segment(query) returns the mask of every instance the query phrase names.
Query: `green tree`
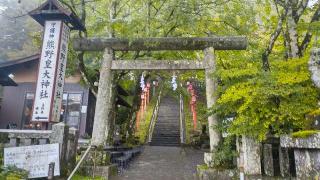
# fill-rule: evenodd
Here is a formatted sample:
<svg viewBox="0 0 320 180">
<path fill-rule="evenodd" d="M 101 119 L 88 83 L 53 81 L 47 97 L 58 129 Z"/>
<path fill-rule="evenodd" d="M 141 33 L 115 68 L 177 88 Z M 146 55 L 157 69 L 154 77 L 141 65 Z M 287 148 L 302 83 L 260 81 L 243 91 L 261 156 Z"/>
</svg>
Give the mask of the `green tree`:
<svg viewBox="0 0 320 180">
<path fill-rule="evenodd" d="M 307 0 L 293 1 L 282 1 L 258 0 L 254 1 L 240 0 L 229 1 L 225 0 L 208 1 L 210 0 L 198 1 L 194 0 L 180 1 L 171 0 L 165 1 L 156 0 L 118 1 L 111 0 L 107 1 L 97 0 L 92 1 L 78 0 L 59 0 L 65 5 L 78 14 L 86 27 L 86 31 L 77 33 L 73 37 L 123 37 L 131 39 L 139 37 L 179 37 L 231 35 L 247 35 L 249 42 L 247 51 L 217 52 L 218 71 L 215 75 L 220 81 L 218 96 L 221 96 L 213 110 L 223 118 L 233 116 L 235 121 L 223 123 L 231 134 L 246 134 L 263 140 L 268 133 L 279 134 L 302 128 L 307 128 L 309 122 L 304 116 L 316 107 L 317 97 L 317 91 L 313 86 L 307 68 L 308 56 L 305 55 L 312 36 L 311 27 L 318 18 L 319 4 L 310 7 Z M 90 88 L 93 93 L 97 94 L 97 88 L 93 85 L 97 78 L 97 71 L 100 65 L 101 53 L 73 52 L 69 63 L 74 64 L 81 73 L 84 81 Z M 204 55 L 200 52 L 187 52 L 183 51 L 171 52 L 116 52 L 115 57 L 122 59 L 135 59 L 139 58 L 158 59 L 202 59 Z M 121 72 L 116 75 L 116 79 L 126 78 L 129 72 Z M 138 82 L 141 72 L 134 73 L 135 82 Z M 181 77 L 190 76 L 190 72 L 181 73 Z M 204 72 L 196 72 L 201 81 Z M 135 83 L 135 96 L 139 91 L 139 86 Z"/>
</svg>

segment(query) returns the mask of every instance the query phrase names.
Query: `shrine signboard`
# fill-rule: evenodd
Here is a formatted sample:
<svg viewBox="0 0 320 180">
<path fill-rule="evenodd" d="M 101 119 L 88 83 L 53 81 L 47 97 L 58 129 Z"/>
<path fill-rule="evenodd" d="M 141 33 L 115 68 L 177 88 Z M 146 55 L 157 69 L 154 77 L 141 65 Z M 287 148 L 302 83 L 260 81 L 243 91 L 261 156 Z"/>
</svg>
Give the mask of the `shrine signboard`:
<svg viewBox="0 0 320 180">
<path fill-rule="evenodd" d="M 45 29 L 43 38 L 43 42 L 39 66 L 37 84 L 33 110 L 32 117 L 32 122 L 59 122 L 61 105 L 63 93 L 64 79 L 66 67 L 67 54 L 68 50 L 68 42 L 70 31 L 69 27 L 61 21 L 50 20 L 45 22 Z"/>
<path fill-rule="evenodd" d="M 59 153 L 59 143 L 55 144 L 51 144 L 39 145 L 27 146 L 4 148 L 4 167 L 12 166 L 16 166 L 18 168 L 24 169 L 29 172 L 28 178 L 32 178 L 47 177 L 48 173 L 49 164 L 54 162 L 54 176 L 60 176 Z"/>
</svg>

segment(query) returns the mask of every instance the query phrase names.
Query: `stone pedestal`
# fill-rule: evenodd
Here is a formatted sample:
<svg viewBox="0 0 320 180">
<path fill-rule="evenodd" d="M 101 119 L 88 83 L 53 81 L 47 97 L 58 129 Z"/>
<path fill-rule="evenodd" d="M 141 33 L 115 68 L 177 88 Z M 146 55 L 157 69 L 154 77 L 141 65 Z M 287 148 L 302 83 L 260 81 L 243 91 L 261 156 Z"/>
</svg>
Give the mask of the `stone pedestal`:
<svg viewBox="0 0 320 180">
<path fill-rule="evenodd" d="M 75 128 L 73 127 L 69 129 L 69 133 L 68 144 L 66 157 L 69 169 L 73 169 L 75 167 L 76 163 L 77 148 L 79 136 L 79 131 Z"/>
<path fill-rule="evenodd" d="M 290 176 L 290 169 L 289 158 L 289 154 L 288 149 L 279 147 L 279 160 L 280 170 L 280 174 L 282 177 L 286 177 Z"/>
<path fill-rule="evenodd" d="M 94 174 L 96 176 L 101 177 L 101 179 L 105 180 L 109 180 L 112 176 L 116 176 L 117 174 L 117 165 L 115 164 L 110 164 L 112 165 L 100 166 L 85 166 L 81 168 L 83 173 L 83 175 L 90 176 L 92 176 Z"/>
<path fill-rule="evenodd" d="M 264 173 L 268 176 L 274 176 L 274 170 L 273 159 L 272 148 L 272 144 L 263 144 L 263 161 Z"/>
<path fill-rule="evenodd" d="M 295 163 L 296 173 L 298 179 L 310 179 L 314 178 L 319 177 L 320 171 L 320 133 L 318 133 L 305 138 L 293 138 L 290 136 L 282 136 L 280 139 L 280 143 L 282 148 L 293 148 L 294 150 Z"/>
<path fill-rule="evenodd" d="M 238 166 L 239 169 L 243 169 L 243 172 L 247 175 L 256 175 L 260 176 L 261 174 L 261 158 L 260 153 L 261 155 L 260 148 L 261 148 L 260 143 L 253 139 L 248 137 L 243 136 L 240 141 L 239 137 L 237 141 L 237 149 L 239 154 L 238 163 L 237 162 Z"/>
<path fill-rule="evenodd" d="M 219 169 L 209 168 L 203 167 L 198 165 L 197 168 L 197 179 L 200 180 L 229 180 L 238 179 L 239 177 L 239 173 L 237 170 L 233 169 Z"/>
<path fill-rule="evenodd" d="M 60 123 L 54 124 L 52 127 L 52 133 L 50 136 L 50 144 L 59 143 L 60 149 L 60 159 L 64 161 L 66 160 L 66 155 L 67 151 L 68 141 L 69 128 L 65 123 L 61 122 Z"/>
<path fill-rule="evenodd" d="M 213 166 L 214 168 L 214 153 L 204 153 L 204 161 L 207 166 L 212 168 Z"/>
<path fill-rule="evenodd" d="M 54 124 L 52 127 L 52 132 L 50 136 L 50 144 L 59 143 L 60 151 L 60 166 L 62 176 L 67 174 L 67 161 L 66 156 L 67 158 L 67 152 L 69 133 L 69 128 L 65 123 L 61 122 L 60 123 Z"/>
</svg>

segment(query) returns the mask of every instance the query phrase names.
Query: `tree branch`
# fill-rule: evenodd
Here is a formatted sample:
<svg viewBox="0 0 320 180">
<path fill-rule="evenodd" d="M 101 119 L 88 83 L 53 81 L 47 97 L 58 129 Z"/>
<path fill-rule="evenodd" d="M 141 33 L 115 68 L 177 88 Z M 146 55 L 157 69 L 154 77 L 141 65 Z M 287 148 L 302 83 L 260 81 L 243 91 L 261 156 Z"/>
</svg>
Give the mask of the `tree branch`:
<svg viewBox="0 0 320 180">
<path fill-rule="evenodd" d="M 300 1 L 300 2 L 296 11 L 294 11 L 294 19 L 297 24 L 299 20 L 306 8 L 308 4 L 309 0 L 304 0 Z"/>
<path fill-rule="evenodd" d="M 309 27 L 305 36 L 300 46 L 299 47 L 299 54 L 301 57 L 308 46 L 311 40 L 312 36 L 310 25 L 312 23 L 319 20 L 320 18 L 320 3 L 317 8 L 310 21 L 309 26 Z"/>
<path fill-rule="evenodd" d="M 77 54 L 78 60 L 78 69 L 84 81 L 89 87 L 89 89 L 96 98 L 97 93 L 97 89 L 94 85 L 94 82 L 92 82 L 87 71 L 84 61 L 84 51 L 81 51 L 81 52 Z M 85 26 L 86 16 L 85 4 L 85 0 L 81 0 L 81 15 L 80 19 L 84 26 Z M 75 5 L 73 1 L 71 1 L 72 5 L 69 4 L 65 2 L 63 3 L 71 9 L 75 9 Z M 83 37 L 82 32 L 83 31 L 79 31 L 79 36 L 80 38 Z M 87 37 L 87 33 L 86 29 L 83 33 L 84 33 L 84 37 Z"/>
<path fill-rule="evenodd" d="M 270 54 L 271 53 L 274 46 L 275 42 L 276 41 L 278 37 L 281 32 L 283 23 L 287 14 L 287 9 L 285 9 L 281 16 L 280 16 L 275 30 L 272 34 L 270 38 L 269 44 L 268 45 L 264 52 L 262 54 L 262 65 L 264 70 L 266 71 L 270 71 L 270 66 L 268 58 Z"/>
</svg>

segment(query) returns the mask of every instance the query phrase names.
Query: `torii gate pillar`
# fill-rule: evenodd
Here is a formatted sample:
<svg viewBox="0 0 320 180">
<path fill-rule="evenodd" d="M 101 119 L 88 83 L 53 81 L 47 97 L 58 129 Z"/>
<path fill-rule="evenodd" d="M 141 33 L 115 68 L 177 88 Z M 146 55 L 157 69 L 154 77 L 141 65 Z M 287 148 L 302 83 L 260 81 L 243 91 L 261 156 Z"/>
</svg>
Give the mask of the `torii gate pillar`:
<svg viewBox="0 0 320 180">
<path fill-rule="evenodd" d="M 96 106 L 94 120 L 94 124 L 93 128 L 91 144 L 97 146 L 105 145 L 108 134 L 110 130 L 109 124 L 110 122 L 110 113 L 112 106 L 112 89 L 113 87 L 112 82 L 113 76 L 111 68 L 112 64 L 113 54 L 113 50 L 109 48 L 105 48 L 101 65 L 99 82 Z"/>
<path fill-rule="evenodd" d="M 206 65 L 205 72 L 206 93 L 207 108 L 211 108 L 216 102 L 217 96 L 216 98 L 217 83 L 213 76 L 214 71 L 215 73 L 216 65 L 214 55 L 214 50 L 211 46 L 210 48 L 206 48 L 204 51 L 204 60 Z M 210 150 L 213 151 L 216 149 L 220 140 L 220 133 L 214 128 L 218 125 L 218 121 L 216 115 L 212 115 L 208 117 L 208 123 L 210 142 Z"/>
<path fill-rule="evenodd" d="M 217 98 L 216 92 L 217 90 L 217 83 L 213 75 L 216 69 L 216 66 L 214 54 L 214 49 L 211 47 L 204 49 L 204 61 L 206 65 L 205 68 L 205 76 L 206 90 L 206 94 L 207 108 L 211 108 L 216 102 Z M 217 124 L 218 126 L 218 121 L 217 116 L 215 114 L 208 116 L 208 124 L 210 143 L 210 151 L 209 153 L 205 153 L 204 158 L 205 163 L 209 166 L 213 166 L 214 154 L 221 139 L 221 135 L 219 131 L 219 130 L 216 129 Z"/>
</svg>

